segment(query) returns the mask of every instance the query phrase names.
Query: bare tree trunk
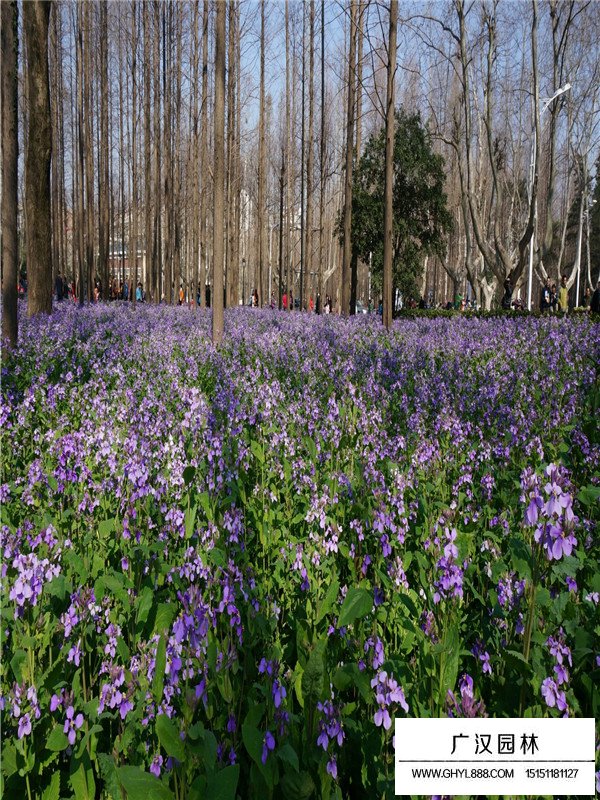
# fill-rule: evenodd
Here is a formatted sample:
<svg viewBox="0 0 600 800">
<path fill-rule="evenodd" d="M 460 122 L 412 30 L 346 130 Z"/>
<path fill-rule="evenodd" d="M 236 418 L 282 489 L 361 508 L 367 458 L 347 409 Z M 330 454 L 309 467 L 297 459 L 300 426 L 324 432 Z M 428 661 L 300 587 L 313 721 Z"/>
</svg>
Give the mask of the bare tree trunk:
<svg viewBox="0 0 600 800">
<path fill-rule="evenodd" d="M 93 134 L 93 112 L 91 82 L 92 71 L 91 22 L 91 4 L 86 3 L 84 21 L 84 58 L 83 62 L 84 74 L 84 120 L 86 145 L 85 150 L 85 253 L 87 267 L 88 285 L 88 293 L 91 299 L 93 293 L 95 272 L 94 261 L 94 187 Z"/>
<path fill-rule="evenodd" d="M 236 55 L 234 61 L 236 98 L 234 152 L 233 172 L 234 200 L 235 211 L 234 218 L 234 231 L 232 255 L 233 267 L 233 281 L 234 285 L 232 299 L 232 304 L 236 306 L 239 302 L 239 274 L 240 252 L 240 223 L 241 201 L 241 160 L 240 156 L 241 138 L 241 83 L 240 79 L 241 61 L 241 48 L 239 14 L 239 0 L 235 1 L 234 27 L 234 37 L 236 44 Z"/>
<path fill-rule="evenodd" d="M 193 309 L 197 310 L 196 296 L 199 290 L 199 225 L 200 203 L 199 162 L 199 120 L 198 93 L 199 55 L 198 23 L 199 13 L 199 3 L 194 3 L 193 21 L 192 90 L 192 142 L 193 146 L 191 163 L 192 175 L 192 240 L 191 255 L 193 280 L 192 295 Z"/>
<path fill-rule="evenodd" d="M 164 289 L 162 269 L 162 191 L 161 168 L 161 129 L 160 56 L 160 3 L 155 0 L 154 7 L 154 35 L 153 58 L 154 88 L 154 115 L 153 119 L 154 133 L 154 205 L 152 243 L 152 285 L 155 302 L 160 303 Z"/>
<path fill-rule="evenodd" d="M 61 221 L 59 211 L 60 199 L 59 162 L 57 155 L 60 151 L 59 132 L 60 128 L 59 121 L 61 88 L 60 71 L 60 34 L 58 30 L 59 11 L 55 5 L 49 32 L 50 38 L 50 78 L 52 125 L 52 135 L 53 139 L 52 148 L 54 155 L 51 165 L 51 210 L 52 232 L 52 256 L 54 275 L 55 280 L 61 271 L 60 252 L 60 225 Z"/>
<path fill-rule="evenodd" d="M 27 68 L 27 85 L 29 106 L 28 129 L 25 157 L 25 210 L 28 286 L 28 316 L 41 312 L 50 313 L 52 309 L 52 252 L 48 245 L 52 241 L 50 173 L 52 146 L 48 57 L 48 39 L 51 4 L 48 0 L 32 0 L 23 4 L 23 25 L 25 37 Z"/>
<path fill-rule="evenodd" d="M 237 284 L 238 280 L 237 267 L 234 263 L 233 256 L 235 229 L 234 176 L 235 122 L 235 70 L 234 66 L 235 54 L 235 22 L 236 10 L 234 2 L 230 2 L 228 9 L 228 43 L 227 66 L 227 173 L 226 186 L 227 208 L 226 287 L 227 306 L 237 305 Z"/>
<path fill-rule="evenodd" d="M 355 68 L 357 0 L 351 0 L 350 34 L 347 95 L 347 118 L 346 141 L 344 204 L 344 235 L 341 286 L 341 311 L 344 316 L 348 316 L 350 312 L 351 272 L 352 245 L 351 238 L 352 196 L 353 162 L 354 136 L 355 96 Z"/>
<path fill-rule="evenodd" d="M 306 252 L 305 252 L 307 283 L 310 292 L 314 292 L 312 269 L 313 269 L 313 260 L 312 256 L 313 242 L 312 230 L 313 226 L 313 152 L 314 122 L 314 38 L 315 16 L 315 5 L 314 0 L 310 0 L 309 31 L 308 45 L 309 49 L 309 97 L 308 130 L 307 176 L 306 211 Z"/>
<path fill-rule="evenodd" d="M 120 249 L 121 257 L 121 282 L 124 288 L 126 283 L 125 266 L 125 159 L 125 151 L 124 120 L 126 112 L 124 103 L 123 82 L 123 69 L 119 68 L 119 75 L 119 168 L 120 184 L 119 188 L 120 196 L 120 235 L 121 245 Z M 122 63 L 121 6 L 119 12 L 119 65 L 123 64 Z"/>
<path fill-rule="evenodd" d="M 396 39 L 398 8 L 397 0 L 391 0 L 388 48 L 388 65 L 386 109 L 385 183 L 384 206 L 384 246 L 383 269 L 383 323 L 387 330 L 391 329 L 393 314 L 392 279 L 393 239 L 393 163 L 394 141 L 394 83 L 396 64 Z"/>
<path fill-rule="evenodd" d="M 265 232 L 266 224 L 266 152 L 265 121 L 265 0 L 261 0 L 261 26 L 260 49 L 260 90 L 259 113 L 259 152 L 258 175 L 258 278 L 259 304 L 262 305 L 264 301 L 263 291 L 264 273 L 264 266 L 266 259 L 266 236 Z"/>
<path fill-rule="evenodd" d="M 153 215 L 151 194 L 152 182 L 151 135 L 151 107 L 150 103 L 151 93 L 151 37 L 149 33 L 150 15 L 148 0 L 144 0 L 142 9 L 143 61 L 143 88 L 144 140 L 144 252 L 145 276 L 144 287 L 149 298 L 153 296 L 153 283 L 150 278 L 151 270 L 151 248 Z"/>
<path fill-rule="evenodd" d="M 279 221 L 279 265 L 278 288 L 278 309 L 282 310 L 283 278 L 283 242 L 284 238 L 283 221 L 284 199 L 285 162 L 285 153 L 282 147 L 282 155 L 280 177 L 280 198 Z"/>
<path fill-rule="evenodd" d="M 83 86 L 84 82 L 83 47 L 83 6 L 77 6 L 76 80 L 77 84 L 77 164 L 76 173 L 77 207 L 77 244 L 79 272 L 79 302 L 82 306 L 86 298 L 89 300 L 89 284 L 88 280 L 89 266 L 86 259 L 85 238 L 85 211 L 84 156 L 86 147 L 84 121 L 84 91 Z"/>
<path fill-rule="evenodd" d="M 319 209 L 319 249 L 318 282 L 317 295 L 320 299 L 321 309 L 323 306 L 323 287 L 322 283 L 323 271 L 325 267 L 324 238 L 325 189 L 325 80 L 325 0 L 321 0 L 321 88 L 320 153 L 320 179 L 319 186 L 320 190 Z"/>
<path fill-rule="evenodd" d="M 138 271 L 138 203 L 137 186 L 138 182 L 137 169 L 137 52 L 137 5 L 136 0 L 132 0 L 132 28 L 131 51 L 132 99 L 131 127 L 132 147 L 131 159 L 132 169 L 132 227 L 130 233 L 130 252 L 133 258 L 133 296 L 132 300 L 135 306 L 137 299 Z"/>
<path fill-rule="evenodd" d="M 174 150 L 171 154 L 173 165 L 173 187 L 171 207 L 171 213 L 174 239 L 173 244 L 175 304 L 179 303 L 180 289 L 183 285 L 181 271 L 182 230 L 181 219 L 181 125 L 181 91 L 182 69 L 182 33 L 181 16 L 182 4 L 176 4 L 174 7 L 177 13 L 175 40 L 177 44 L 176 59 L 176 64 L 174 72 L 175 82 L 175 114 L 173 123 L 175 132 Z"/>
<path fill-rule="evenodd" d="M 100 146 L 99 216 L 99 270 L 106 299 L 109 295 L 109 279 L 108 258 L 110 234 L 109 201 L 109 138 L 108 83 L 108 33 L 107 4 L 101 3 L 99 7 L 100 15 Z"/>
<path fill-rule="evenodd" d="M 355 156 L 357 162 L 360 156 L 362 129 L 362 75 L 363 47 L 364 37 L 363 33 L 365 5 L 363 0 L 359 0 L 357 14 L 358 12 L 357 31 L 357 55 L 356 78 L 356 109 L 355 116 L 356 133 Z M 356 311 L 358 284 L 358 254 L 354 246 L 352 250 L 350 276 L 350 315 L 354 315 Z"/>
<path fill-rule="evenodd" d="M 208 195 L 208 42 L 209 4 L 208 0 L 204 0 L 203 19 L 202 52 L 202 99 L 201 122 L 200 165 L 201 182 L 202 186 L 201 195 L 200 230 L 200 273 L 199 278 L 201 305 L 203 309 L 206 305 L 207 252 L 207 217 Z"/>
<path fill-rule="evenodd" d="M 225 7 L 224 3 L 218 3 L 216 10 L 215 43 L 215 96 L 214 119 L 214 206 L 213 229 L 213 261 L 214 265 L 212 309 L 212 340 L 216 347 L 222 343 L 224 322 L 223 305 L 224 255 L 224 206 L 225 138 L 224 133 L 225 111 L 225 50 L 226 44 Z"/>
<path fill-rule="evenodd" d="M 2 123 L 2 197 L 1 205 L 2 223 L 2 344 L 7 343 L 9 348 L 16 348 L 18 337 L 17 292 L 18 274 L 18 241 L 17 218 L 18 195 L 18 6 L 15 0 L 11 2 L 3 2 L 0 7 L 0 56 L 3 64 L 1 105 Z M 3 358 L 8 354 L 8 348 L 2 347 Z"/>
<path fill-rule="evenodd" d="M 171 137 L 172 125 L 172 18 L 173 6 L 169 4 L 162 9 L 163 21 L 163 86 L 164 92 L 163 139 L 165 155 L 164 197 L 166 221 L 164 239 L 164 251 L 165 265 L 164 269 L 165 281 L 165 294 L 167 304 L 173 304 L 173 213 L 172 182 L 173 164 L 172 141 Z"/>
<path fill-rule="evenodd" d="M 289 298 L 292 287 L 291 279 L 292 243 L 292 234 L 291 227 L 293 223 L 292 202 L 292 196 L 294 177 L 292 162 L 292 132 L 290 102 L 293 89 L 291 85 L 290 52 L 290 39 L 289 0 L 285 0 L 286 81 L 285 116 L 286 153 L 287 169 L 286 210 L 286 241 L 285 245 L 286 255 L 286 292 L 288 296 L 288 307 L 291 312 L 292 308 Z"/>
</svg>

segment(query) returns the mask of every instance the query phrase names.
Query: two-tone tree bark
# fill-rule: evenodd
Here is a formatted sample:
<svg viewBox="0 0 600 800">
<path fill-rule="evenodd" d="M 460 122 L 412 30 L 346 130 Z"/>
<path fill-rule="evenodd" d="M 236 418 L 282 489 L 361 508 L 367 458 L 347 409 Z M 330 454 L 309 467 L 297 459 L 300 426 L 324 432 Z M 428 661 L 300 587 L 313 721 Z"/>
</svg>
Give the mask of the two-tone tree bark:
<svg viewBox="0 0 600 800">
<path fill-rule="evenodd" d="M 212 331 L 213 344 L 217 346 L 222 342 L 224 322 L 223 305 L 223 288 L 225 261 L 224 245 L 225 139 L 225 62 L 226 36 L 225 3 L 218 3 L 216 10 L 215 41 L 215 92 L 214 115 L 214 205 L 213 228 L 213 264 Z"/>
<path fill-rule="evenodd" d="M 209 194 L 208 193 L 208 38 L 209 16 L 209 0 L 204 0 L 203 17 L 202 52 L 202 97 L 201 120 L 200 160 L 201 194 L 200 235 L 200 261 L 199 280 L 201 307 L 205 308 L 206 302 L 207 262 L 207 211 Z"/>
<path fill-rule="evenodd" d="M 48 40 L 51 0 L 32 0 L 23 4 L 23 26 L 25 35 L 28 101 L 29 105 L 28 126 L 25 155 L 25 213 L 28 290 L 28 316 L 41 312 L 50 313 L 52 306 L 52 251 L 49 245 L 52 237 L 50 172 L 52 145 L 48 56 Z"/>
<path fill-rule="evenodd" d="M 394 84 L 396 65 L 396 39 L 398 8 L 397 0 L 391 0 L 390 11 L 388 46 L 388 67 L 386 102 L 386 136 L 385 161 L 384 227 L 383 286 L 383 324 L 389 331 L 392 325 L 393 313 L 392 268 L 393 250 L 393 182 L 394 124 L 395 120 L 394 97 Z"/>
<path fill-rule="evenodd" d="M 266 192 L 267 165 L 266 148 L 265 99 L 265 0 L 261 0 L 260 64 L 259 115 L 259 150 L 258 173 L 258 213 L 257 217 L 258 235 L 258 275 L 257 279 L 259 296 L 259 302 L 262 306 L 264 299 L 264 268 L 266 260 L 267 244 L 267 238 L 266 229 L 267 225 Z"/>
<path fill-rule="evenodd" d="M 314 148 L 313 138 L 314 134 L 314 39 L 315 17 L 315 0 L 310 0 L 309 29 L 308 43 L 309 55 L 309 69 L 308 92 L 309 96 L 308 109 L 308 148 L 306 166 L 306 244 L 305 252 L 307 284 L 310 292 L 314 291 L 313 278 L 313 235 L 313 166 L 314 160 L 313 156 Z M 306 302 L 306 291 L 302 301 Z"/>
<path fill-rule="evenodd" d="M 109 284 L 110 280 L 108 259 L 109 253 L 110 227 L 110 211 L 109 204 L 110 190 L 109 167 L 109 95 L 108 72 L 108 24 L 107 3 L 101 3 L 99 7 L 100 19 L 99 51 L 100 59 L 100 116 L 99 171 L 100 175 L 98 196 L 99 204 L 99 260 L 98 267 L 105 298 L 109 298 Z"/>
<path fill-rule="evenodd" d="M 341 311 L 344 316 L 348 316 L 350 312 L 351 274 L 352 243 L 351 236 L 352 200 L 353 153 L 354 147 L 355 91 L 355 66 L 357 15 L 357 0 L 350 0 L 350 35 L 348 65 L 347 105 L 344 198 L 343 235 L 343 252 L 341 278 Z"/>
<path fill-rule="evenodd" d="M 3 64 L 1 90 L 2 138 L 2 176 L 3 180 L 1 212 L 2 218 L 2 335 L 3 345 L 8 344 L 9 349 L 16 347 L 18 336 L 17 294 L 18 270 L 18 235 L 17 224 L 18 178 L 18 8 L 16 0 L 0 4 L 0 56 Z M 3 357 L 9 352 L 3 347 Z"/>
</svg>

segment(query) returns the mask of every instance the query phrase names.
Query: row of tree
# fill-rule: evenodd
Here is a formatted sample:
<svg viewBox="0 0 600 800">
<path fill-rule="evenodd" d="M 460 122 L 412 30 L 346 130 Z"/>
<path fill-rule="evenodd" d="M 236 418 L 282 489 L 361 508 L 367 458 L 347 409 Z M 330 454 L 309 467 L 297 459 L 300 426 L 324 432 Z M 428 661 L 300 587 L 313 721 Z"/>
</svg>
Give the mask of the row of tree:
<svg viewBox="0 0 600 800">
<path fill-rule="evenodd" d="M 105 297 L 117 294 L 122 283 L 142 281 L 147 299 L 175 303 L 180 295 L 205 304 L 207 284 L 214 304 L 247 302 L 254 288 L 263 304 L 290 292 L 307 308 L 311 296 L 330 294 L 341 313 L 354 313 L 357 300 L 383 297 L 385 323 L 389 324 L 396 294 L 432 297 L 436 303 L 466 289 L 487 306 L 500 296 L 505 279 L 526 291 L 530 267 L 534 282 L 565 271 L 579 293 L 594 282 L 600 210 L 593 202 L 591 166 L 597 156 L 599 126 L 597 45 L 600 22 L 587 0 L 537 0 L 516 4 L 487 0 L 436 0 L 403 3 L 399 20 L 397 2 L 370 0 L 268 2 L 264 0 L 191 1 L 137 0 L 113 4 L 98 0 L 34 0 L 2 3 L 2 260 L 5 333 L 15 337 L 17 273 L 27 274 L 29 313 L 51 309 L 52 275 L 67 275 L 81 303 L 92 297 L 95 282 Z"/>
</svg>

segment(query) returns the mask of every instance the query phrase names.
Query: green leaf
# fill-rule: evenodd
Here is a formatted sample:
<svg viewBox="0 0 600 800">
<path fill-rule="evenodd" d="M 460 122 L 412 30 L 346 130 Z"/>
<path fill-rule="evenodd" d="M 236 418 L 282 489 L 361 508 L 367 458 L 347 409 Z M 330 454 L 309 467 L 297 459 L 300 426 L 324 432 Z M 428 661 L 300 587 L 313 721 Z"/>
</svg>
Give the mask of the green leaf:
<svg viewBox="0 0 600 800">
<path fill-rule="evenodd" d="M 221 770 L 208 776 L 205 798 L 205 800 L 235 800 L 240 768 L 238 764 L 228 766 Z"/>
<path fill-rule="evenodd" d="M 71 762 L 70 777 L 70 784 L 75 796 L 75 800 L 95 800 L 96 787 L 91 762 L 86 750 L 80 758 L 72 758 Z"/>
<path fill-rule="evenodd" d="M 121 794 L 117 774 L 117 770 L 113 756 L 105 753 L 97 753 L 97 759 L 101 777 L 103 781 L 105 789 L 114 800 L 118 800 Z"/>
<path fill-rule="evenodd" d="M 18 684 L 24 682 L 23 670 L 27 663 L 27 653 L 21 649 L 17 649 L 14 654 L 10 662 L 11 668 Z"/>
<path fill-rule="evenodd" d="M 42 794 L 42 800 L 59 800 L 60 796 L 60 774 L 57 770 L 52 775 L 50 783 L 44 790 Z"/>
<path fill-rule="evenodd" d="M 586 507 L 592 507 L 596 506 L 600 497 L 600 487 L 592 485 L 588 485 L 580 490 L 577 496 L 577 500 Z"/>
<path fill-rule="evenodd" d="M 196 474 L 196 467 L 191 465 L 187 465 L 183 471 L 182 477 L 187 487 L 193 482 Z"/>
<path fill-rule="evenodd" d="M 359 588 L 350 588 L 342 606 L 338 622 L 338 628 L 346 626 L 354 622 L 355 620 L 363 617 L 371 611 L 373 605 L 373 601 L 371 593 L 365 589 Z"/>
<path fill-rule="evenodd" d="M 324 654 L 327 644 L 327 640 L 319 640 L 316 645 L 310 656 L 302 674 L 301 685 L 302 695 L 304 702 L 315 703 L 319 700 L 322 694 L 323 690 L 325 666 L 324 661 Z"/>
<path fill-rule="evenodd" d="M 15 746 L 11 743 L 3 743 L 2 748 L 1 766 L 3 774 L 8 778 L 17 771 L 17 752 Z"/>
<path fill-rule="evenodd" d="M 251 451 L 257 460 L 263 465 L 265 458 L 264 454 L 264 450 L 262 446 L 259 442 L 255 440 L 250 440 L 250 447 Z"/>
<path fill-rule="evenodd" d="M 173 800 L 174 796 L 170 789 L 151 774 L 138 767 L 132 766 L 125 766 L 117 769 L 117 776 L 120 783 L 127 793 L 127 800 Z"/>
<path fill-rule="evenodd" d="M 197 506 L 195 505 L 190 508 L 186 509 L 185 514 L 185 538 L 190 539 L 194 533 L 196 517 L 197 513 Z"/>
<path fill-rule="evenodd" d="M 59 752 L 65 750 L 69 744 L 67 736 L 64 732 L 63 727 L 59 725 L 55 725 L 48 737 L 46 744 L 46 748 L 51 751 Z"/>
<path fill-rule="evenodd" d="M 153 633 L 161 633 L 169 628 L 175 616 L 177 610 L 175 604 L 169 603 L 159 603 L 157 607 Z"/>
<path fill-rule="evenodd" d="M 185 750 L 184 745 L 180 737 L 178 729 L 173 721 L 169 719 L 166 715 L 162 714 L 156 717 L 155 728 L 160 743 L 168 755 L 183 763 L 185 758 Z"/>
<path fill-rule="evenodd" d="M 309 773 L 303 771 L 299 773 L 290 770 L 285 772 L 281 781 L 282 796 L 289 800 L 308 800 L 312 797 L 315 790 L 315 786 Z"/>
<path fill-rule="evenodd" d="M 116 519 L 112 518 L 107 520 L 100 521 L 98 524 L 98 531 L 99 537 L 103 539 L 106 538 L 116 530 Z"/>
<path fill-rule="evenodd" d="M 146 622 L 154 600 L 154 592 L 149 586 L 145 586 L 135 601 L 136 611 L 136 622 L 143 625 Z"/>
<path fill-rule="evenodd" d="M 458 628 L 455 624 L 446 629 L 443 639 L 443 649 L 439 656 L 441 664 L 440 671 L 440 702 L 444 702 L 448 689 L 454 689 L 458 673 L 460 644 Z"/>
<path fill-rule="evenodd" d="M 295 772 L 299 772 L 299 760 L 296 751 L 287 741 L 282 747 L 280 747 L 277 753 L 278 758 L 283 762 L 291 766 Z"/>
<path fill-rule="evenodd" d="M 245 748 L 252 759 L 259 767 L 263 767 L 261 758 L 262 756 L 263 736 L 258 729 L 249 724 L 244 723 L 242 726 L 242 738 Z"/>
<path fill-rule="evenodd" d="M 61 574 L 56 576 L 48 583 L 44 585 L 44 590 L 48 595 L 57 597 L 61 602 L 64 598 L 66 593 L 66 580 L 64 575 Z"/>
<path fill-rule="evenodd" d="M 157 649 L 155 664 L 155 670 L 152 683 L 152 691 L 153 697 L 157 705 L 162 701 L 166 663 L 166 637 L 163 633 L 160 638 Z"/>
<path fill-rule="evenodd" d="M 339 581 L 336 574 L 334 574 L 329 584 L 327 591 L 323 600 L 317 607 L 316 624 L 318 624 L 331 610 L 337 598 L 339 590 Z"/>
</svg>

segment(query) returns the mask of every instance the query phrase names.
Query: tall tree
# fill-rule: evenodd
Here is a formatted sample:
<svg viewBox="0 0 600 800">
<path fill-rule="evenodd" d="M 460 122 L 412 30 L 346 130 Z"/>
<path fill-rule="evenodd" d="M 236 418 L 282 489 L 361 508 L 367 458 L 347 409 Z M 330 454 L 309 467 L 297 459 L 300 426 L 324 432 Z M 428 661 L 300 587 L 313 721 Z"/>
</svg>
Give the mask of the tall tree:
<svg viewBox="0 0 600 800">
<path fill-rule="evenodd" d="M 209 17 L 209 0 L 204 0 L 202 46 L 202 96 L 201 119 L 200 164 L 201 187 L 200 246 L 200 270 L 199 277 L 201 308 L 205 308 L 206 302 L 207 262 L 207 224 L 208 192 L 208 39 Z"/>
<path fill-rule="evenodd" d="M 18 8 L 16 0 L 0 4 L 0 56 L 3 63 L 1 93 L 2 135 L 2 174 L 3 180 L 1 213 L 2 219 L 2 334 L 3 345 L 7 339 L 10 348 L 16 347 L 18 336 L 17 294 L 18 268 L 18 235 L 17 222 L 18 176 Z M 3 355 L 7 352 L 3 349 Z"/>
<path fill-rule="evenodd" d="M 448 210 L 445 189 L 446 175 L 443 157 L 434 151 L 431 133 L 422 123 L 419 114 L 410 114 L 402 109 L 396 112 L 393 131 L 393 177 L 385 179 L 389 164 L 386 158 L 387 138 L 390 133 L 388 124 L 366 141 L 365 148 L 354 174 L 352 228 L 353 243 L 362 259 L 367 260 L 372 252 L 373 273 L 381 287 L 385 248 L 391 245 L 392 265 L 391 285 L 400 290 L 405 298 L 416 293 L 426 258 L 434 256 L 444 259 L 447 235 L 452 226 L 452 216 Z M 390 311 L 393 292 L 386 286 Z M 382 219 L 386 223 L 382 232 Z M 392 193 L 390 210 L 390 189 Z"/>
<path fill-rule="evenodd" d="M 308 90 L 309 94 L 308 125 L 308 148 L 306 168 L 307 179 L 306 188 L 306 246 L 305 251 L 307 283 L 310 292 L 314 292 L 313 277 L 313 235 L 313 188 L 314 116 L 314 39 L 315 17 L 315 0 L 310 0 L 309 29 L 308 43 L 309 55 L 309 75 Z"/>
<path fill-rule="evenodd" d="M 238 282 L 238 272 L 236 260 L 234 256 L 234 241 L 237 233 L 235 226 L 235 110 L 236 72 L 235 68 L 236 14 L 236 2 L 230 2 L 228 9 L 228 41 L 227 64 L 227 177 L 226 184 L 227 206 L 226 284 L 227 306 L 237 306 Z"/>
<path fill-rule="evenodd" d="M 348 65 L 347 103 L 345 158 L 344 208 L 343 229 L 343 253 L 341 283 L 341 311 L 344 316 L 348 316 L 350 312 L 351 274 L 352 242 L 351 238 L 352 222 L 352 192 L 354 137 L 355 103 L 355 85 L 356 75 L 355 64 L 357 17 L 357 0 L 350 0 L 350 33 Z"/>
<path fill-rule="evenodd" d="M 224 233 L 225 125 L 225 60 L 226 36 L 225 3 L 218 3 L 216 11 L 215 42 L 215 94 L 214 117 L 214 160 L 213 164 L 214 182 L 213 250 L 214 271 L 213 276 L 212 320 L 212 336 L 213 344 L 218 346 L 222 341 L 224 324 L 223 303 L 224 270 L 225 266 Z"/>
<path fill-rule="evenodd" d="M 52 236 L 50 173 L 52 142 L 48 56 L 48 40 L 51 0 L 32 0 L 23 4 L 23 24 L 25 35 L 27 74 L 27 89 L 29 108 L 25 158 L 25 215 L 27 250 L 28 294 L 28 316 L 41 312 L 50 313 L 52 308 L 52 251 L 48 245 Z"/>
<path fill-rule="evenodd" d="M 258 214 L 257 218 L 258 234 L 258 281 L 259 303 L 262 304 L 264 300 L 263 294 L 264 290 L 264 268 L 266 260 L 267 244 L 266 230 L 267 226 L 266 190 L 267 168 L 266 145 L 266 125 L 265 118 L 266 114 L 265 101 L 265 0 L 261 0 L 260 65 L 259 116 L 259 149 L 258 172 Z"/>
<path fill-rule="evenodd" d="M 151 45 L 152 37 L 150 31 L 151 18 L 148 0 L 143 0 L 142 21 L 143 55 L 143 112 L 144 134 L 144 235 L 145 289 L 149 298 L 153 296 L 153 283 L 151 279 L 152 261 L 152 222 L 153 218 L 152 199 L 152 170 L 151 147 L 151 60 L 152 54 Z"/>
<path fill-rule="evenodd" d="M 95 271 L 94 262 L 94 243 L 95 227 L 94 204 L 94 178 L 93 113 L 92 78 L 93 71 L 92 54 L 92 3 L 84 3 L 84 54 L 83 64 L 84 76 L 83 99 L 84 107 L 83 120 L 86 145 L 84 149 L 85 177 L 85 258 L 87 267 L 88 297 L 93 297 Z"/>
<path fill-rule="evenodd" d="M 385 172 L 384 205 L 384 237 L 383 260 L 383 323 L 387 329 L 391 329 L 393 314 L 392 269 L 394 242 L 393 244 L 393 190 L 394 168 L 394 125 L 395 119 L 394 96 L 394 85 L 396 65 L 396 40 L 398 7 L 397 0 L 391 0 L 388 43 L 388 66 L 386 102 Z"/>
<path fill-rule="evenodd" d="M 100 56 L 100 111 L 99 190 L 98 194 L 99 206 L 99 271 L 105 298 L 109 297 L 109 270 L 108 265 L 110 234 L 110 215 L 109 200 L 110 194 L 109 171 L 109 101 L 108 68 L 108 7 L 106 3 L 101 3 L 99 7 L 100 17 L 100 34 L 99 38 Z"/>
<path fill-rule="evenodd" d="M 154 204 L 152 242 L 152 281 L 153 293 L 155 302 L 160 302 L 165 291 L 162 275 L 162 213 L 161 146 L 161 112 L 160 37 L 161 19 L 159 1 L 155 0 L 154 5 L 154 41 L 152 57 L 154 89 L 153 95 L 154 107 L 153 123 L 154 133 L 154 149 L 153 153 L 154 167 Z"/>
<path fill-rule="evenodd" d="M 137 5 L 136 0 L 132 0 L 132 23 L 131 54 L 132 100 L 131 129 L 132 147 L 131 156 L 132 192 L 131 204 L 132 212 L 132 224 L 130 233 L 129 248 L 130 257 L 129 263 L 133 281 L 133 295 L 132 300 L 135 306 L 137 298 L 138 270 L 138 196 L 137 187 L 138 183 L 137 166 L 137 97 L 138 93 L 137 80 Z"/>
</svg>

